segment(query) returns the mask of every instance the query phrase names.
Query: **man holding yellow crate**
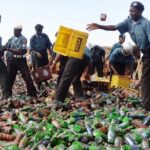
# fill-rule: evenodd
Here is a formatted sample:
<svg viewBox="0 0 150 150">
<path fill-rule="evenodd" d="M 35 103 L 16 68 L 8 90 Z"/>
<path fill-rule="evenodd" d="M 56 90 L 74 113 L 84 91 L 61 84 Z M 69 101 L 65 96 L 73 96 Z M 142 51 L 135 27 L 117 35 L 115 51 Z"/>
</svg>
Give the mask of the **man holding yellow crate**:
<svg viewBox="0 0 150 150">
<path fill-rule="evenodd" d="M 73 57 L 69 57 L 68 61 L 66 63 L 65 67 L 63 71 L 62 76 L 58 85 L 56 92 L 55 99 L 51 104 L 52 107 L 55 108 L 58 106 L 62 107 L 66 107 L 64 103 L 64 101 L 67 96 L 69 88 L 72 82 L 73 86 L 74 94 L 74 97 L 77 99 L 82 99 L 84 98 L 84 94 L 83 92 L 81 83 L 80 78 L 84 70 L 88 64 L 90 60 L 89 55 L 85 52 L 85 53 L 82 59 L 74 58 Z M 53 64 L 57 64 L 55 63 L 58 62 L 57 57 L 56 58 Z M 54 66 L 52 64 L 51 68 L 51 72 Z M 87 49 L 84 50 L 86 51 Z"/>
</svg>

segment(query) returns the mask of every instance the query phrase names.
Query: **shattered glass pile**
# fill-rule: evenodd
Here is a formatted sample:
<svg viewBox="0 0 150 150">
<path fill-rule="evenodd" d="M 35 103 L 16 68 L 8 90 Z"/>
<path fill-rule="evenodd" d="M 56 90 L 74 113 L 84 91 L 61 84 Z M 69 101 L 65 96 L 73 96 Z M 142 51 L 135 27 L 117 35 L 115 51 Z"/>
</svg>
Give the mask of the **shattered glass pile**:
<svg viewBox="0 0 150 150">
<path fill-rule="evenodd" d="M 5 150 L 67 150 L 137 150 L 146 150 L 150 149 L 150 113 L 141 108 L 141 99 L 133 92 L 120 88 L 112 89 L 108 92 L 103 92 L 93 88 L 93 91 L 87 91 L 87 99 L 83 100 L 73 100 L 71 95 L 65 102 L 69 109 L 58 108 L 55 110 L 51 110 L 50 104 L 53 99 L 55 91 L 55 81 L 50 81 L 45 93 L 43 91 L 38 100 L 33 99 L 25 94 L 25 89 L 23 81 L 18 79 L 13 89 L 15 96 L 11 99 L 9 101 L 1 102 L 0 125 L 0 149 Z M 50 94 L 46 97 L 44 97 L 48 93 Z"/>
</svg>

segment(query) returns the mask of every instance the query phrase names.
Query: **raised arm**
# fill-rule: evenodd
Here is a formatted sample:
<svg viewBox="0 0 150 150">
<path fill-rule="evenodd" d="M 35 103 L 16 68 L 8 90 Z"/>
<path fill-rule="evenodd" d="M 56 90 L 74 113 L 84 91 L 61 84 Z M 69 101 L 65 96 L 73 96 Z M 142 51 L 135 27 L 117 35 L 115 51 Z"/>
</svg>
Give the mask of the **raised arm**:
<svg viewBox="0 0 150 150">
<path fill-rule="evenodd" d="M 113 31 L 117 30 L 115 25 L 100 25 L 96 23 L 90 23 L 92 24 L 88 24 L 86 29 L 89 31 L 96 30 L 97 29 L 101 29 L 109 31 Z"/>
</svg>

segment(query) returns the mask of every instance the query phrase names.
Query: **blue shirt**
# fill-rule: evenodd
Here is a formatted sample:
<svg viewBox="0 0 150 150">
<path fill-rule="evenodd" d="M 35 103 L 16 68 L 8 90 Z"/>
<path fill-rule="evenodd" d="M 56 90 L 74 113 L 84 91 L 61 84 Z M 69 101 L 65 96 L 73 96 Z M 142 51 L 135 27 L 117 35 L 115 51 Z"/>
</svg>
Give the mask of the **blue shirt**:
<svg viewBox="0 0 150 150">
<path fill-rule="evenodd" d="M 122 45 L 118 42 L 119 43 L 115 43 L 112 47 L 110 51 L 110 52 L 109 56 L 116 48 L 122 48 Z"/>
<path fill-rule="evenodd" d="M 144 55 L 145 51 L 145 49 L 149 49 L 147 48 L 150 47 L 150 21 L 142 16 L 141 17 L 137 22 L 136 22 L 129 17 L 122 22 L 116 25 L 117 30 L 119 30 L 121 34 L 123 34 L 127 32 L 129 32 L 130 35 L 132 40 L 133 40 L 136 45 L 140 48 Z"/>
<path fill-rule="evenodd" d="M 2 38 L 0 36 L 0 51 L 2 51 Z"/>
<path fill-rule="evenodd" d="M 0 36 L 0 57 L 3 56 L 4 52 L 2 46 L 2 38 Z"/>
<path fill-rule="evenodd" d="M 132 55 L 127 56 L 123 55 L 122 50 L 121 48 L 117 48 L 110 54 L 109 58 L 109 62 L 112 64 L 119 63 L 123 63 L 127 65 L 133 65 L 134 61 L 134 59 Z"/>
<path fill-rule="evenodd" d="M 88 58 L 89 56 L 90 62 L 91 60 L 91 52 L 89 48 L 85 48 L 84 51 L 84 56 L 85 54 Z"/>
<path fill-rule="evenodd" d="M 46 52 L 48 48 L 49 50 L 52 45 L 51 41 L 50 41 L 48 36 L 46 34 L 42 33 L 39 35 L 36 34 L 31 37 L 30 42 L 30 50 L 34 50 L 39 52 L 44 51 Z"/>
</svg>

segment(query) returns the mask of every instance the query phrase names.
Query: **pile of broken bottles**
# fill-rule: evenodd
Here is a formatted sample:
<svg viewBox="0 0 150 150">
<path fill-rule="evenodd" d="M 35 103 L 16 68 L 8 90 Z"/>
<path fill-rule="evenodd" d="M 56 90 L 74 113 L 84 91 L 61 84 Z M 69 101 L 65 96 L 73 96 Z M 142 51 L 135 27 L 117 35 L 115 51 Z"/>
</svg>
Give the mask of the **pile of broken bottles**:
<svg viewBox="0 0 150 150">
<path fill-rule="evenodd" d="M 106 93 L 97 91 L 87 92 L 88 98 L 84 100 L 72 100 L 68 98 L 65 102 L 68 107 L 68 110 L 63 110 L 63 108 L 59 108 L 55 110 L 52 110 L 49 104 L 51 103 L 54 92 L 52 89 L 48 92 L 51 94 L 46 98 L 42 98 L 38 101 L 35 101 L 29 97 L 24 95 L 16 95 L 13 100 L 9 101 L 5 106 L 1 107 L 0 122 L 0 148 L 3 150 L 52 150 L 50 149 L 63 150 L 67 149 L 70 150 L 139 150 L 146 150 L 150 149 L 150 113 L 145 111 L 141 107 L 141 100 L 135 93 L 131 93 L 126 90 L 118 88 L 119 89 L 114 89 Z"/>
</svg>

